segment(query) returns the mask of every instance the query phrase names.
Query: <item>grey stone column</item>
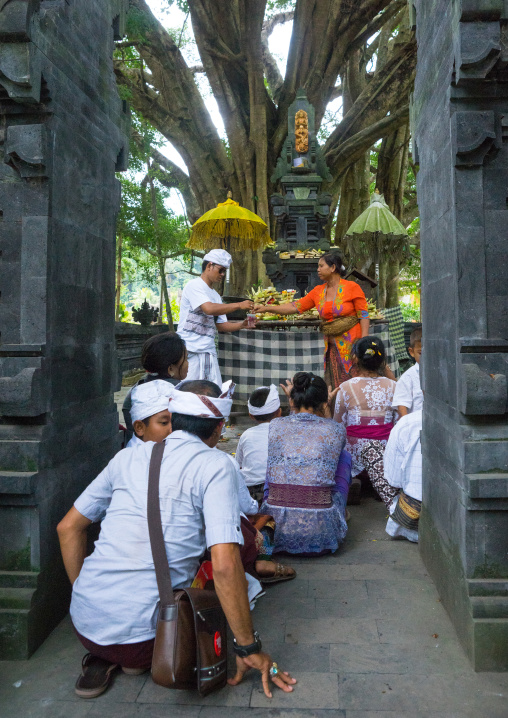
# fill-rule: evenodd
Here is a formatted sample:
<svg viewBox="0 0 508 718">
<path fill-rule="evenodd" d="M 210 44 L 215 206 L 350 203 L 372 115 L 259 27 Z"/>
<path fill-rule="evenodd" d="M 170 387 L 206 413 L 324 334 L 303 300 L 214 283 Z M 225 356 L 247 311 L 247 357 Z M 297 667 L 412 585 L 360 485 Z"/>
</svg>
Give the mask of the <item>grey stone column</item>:
<svg viewBox="0 0 508 718">
<path fill-rule="evenodd" d="M 55 527 L 81 491 L 97 475 L 118 448 L 118 419 L 112 395 L 119 375 L 114 343 L 114 290 L 115 220 L 121 194 L 114 170 L 125 169 L 128 147 L 126 132 L 128 121 L 127 107 L 118 96 L 112 67 L 113 39 L 121 34 L 127 2 L 123 0 L 10 0 L 0 2 L 0 524 L 0 658 L 27 658 L 61 619 L 68 607 L 70 588 L 63 571 Z"/>
<path fill-rule="evenodd" d="M 422 371 L 425 400 L 422 444 L 424 456 L 424 489 L 420 539 L 422 555 L 476 670 L 508 670 L 508 441 L 507 402 L 508 338 L 508 4 L 502 0 L 414 0 L 418 46 L 418 64 L 413 110 L 415 147 L 419 159 L 418 194 L 421 220 L 423 351 Z"/>
</svg>

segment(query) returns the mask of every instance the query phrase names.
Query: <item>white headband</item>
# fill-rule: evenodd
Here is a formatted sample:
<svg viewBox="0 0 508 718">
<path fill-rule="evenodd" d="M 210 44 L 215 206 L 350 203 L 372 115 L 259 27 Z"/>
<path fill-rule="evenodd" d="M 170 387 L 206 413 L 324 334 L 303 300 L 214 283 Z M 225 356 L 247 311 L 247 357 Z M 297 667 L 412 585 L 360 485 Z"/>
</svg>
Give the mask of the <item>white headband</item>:
<svg viewBox="0 0 508 718">
<path fill-rule="evenodd" d="M 218 265 L 227 268 L 231 265 L 232 259 L 231 255 L 225 250 L 221 249 L 214 249 L 209 252 L 203 257 L 204 260 Z"/>
<path fill-rule="evenodd" d="M 131 396 L 132 405 L 130 412 L 132 422 L 145 419 L 168 408 L 168 401 L 174 390 L 174 388 L 170 383 L 163 380 L 154 380 L 136 386 L 132 389 Z"/>
<path fill-rule="evenodd" d="M 276 411 L 280 406 L 280 400 L 277 387 L 272 383 L 269 388 L 270 389 L 264 405 L 260 407 L 253 406 L 248 400 L 248 410 L 251 415 L 256 416 L 270 414 Z M 261 388 L 267 388 L 269 387 L 258 387 Z"/>
<path fill-rule="evenodd" d="M 230 413 L 232 405 L 232 398 L 235 388 L 235 384 L 230 381 L 223 384 L 222 388 L 223 392 L 220 397 L 216 398 L 188 392 L 183 392 L 173 387 L 168 406 L 169 412 L 214 419 L 227 419 Z"/>
</svg>

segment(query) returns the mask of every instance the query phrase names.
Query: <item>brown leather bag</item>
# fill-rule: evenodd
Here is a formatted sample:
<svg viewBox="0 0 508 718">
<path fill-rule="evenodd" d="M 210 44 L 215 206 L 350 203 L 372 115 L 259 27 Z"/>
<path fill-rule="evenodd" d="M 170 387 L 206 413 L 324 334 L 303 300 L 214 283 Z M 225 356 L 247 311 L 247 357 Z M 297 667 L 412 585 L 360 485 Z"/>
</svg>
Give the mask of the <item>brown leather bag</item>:
<svg viewBox="0 0 508 718">
<path fill-rule="evenodd" d="M 227 666 L 226 619 L 215 591 L 194 588 L 187 588 L 173 591 L 161 520 L 159 489 L 160 470 L 165 445 L 163 441 L 153 447 L 149 469 L 147 515 L 150 540 L 160 598 L 160 605 L 152 663 L 152 678 L 156 684 L 175 689 L 197 688 L 202 697 L 226 684 Z"/>
</svg>

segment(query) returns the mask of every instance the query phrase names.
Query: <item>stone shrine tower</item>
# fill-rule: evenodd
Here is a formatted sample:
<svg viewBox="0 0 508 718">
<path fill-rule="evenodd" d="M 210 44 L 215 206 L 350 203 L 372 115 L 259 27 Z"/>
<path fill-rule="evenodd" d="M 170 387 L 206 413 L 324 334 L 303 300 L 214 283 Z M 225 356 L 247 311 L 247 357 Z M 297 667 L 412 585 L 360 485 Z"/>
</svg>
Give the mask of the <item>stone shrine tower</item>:
<svg viewBox="0 0 508 718">
<path fill-rule="evenodd" d="M 304 90 L 300 89 L 295 100 L 288 110 L 288 134 L 271 180 L 274 184 L 280 182 L 280 193 L 271 195 L 271 203 L 277 224 L 277 235 L 275 248 L 269 248 L 262 254 L 267 273 L 277 289 L 295 288 L 302 296 L 319 282 L 316 272 L 318 260 L 316 250 L 327 251 L 331 245 L 325 237 L 324 228 L 328 220 L 332 195 L 320 192 L 323 181 L 330 181 L 331 177 L 316 137 L 314 108 L 308 101 Z"/>
</svg>

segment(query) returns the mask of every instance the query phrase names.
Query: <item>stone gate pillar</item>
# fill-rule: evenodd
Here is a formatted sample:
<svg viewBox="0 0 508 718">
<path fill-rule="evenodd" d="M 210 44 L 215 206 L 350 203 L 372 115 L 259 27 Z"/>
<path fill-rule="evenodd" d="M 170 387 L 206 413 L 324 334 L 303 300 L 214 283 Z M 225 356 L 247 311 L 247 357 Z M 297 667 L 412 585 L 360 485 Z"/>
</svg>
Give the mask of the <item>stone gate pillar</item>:
<svg viewBox="0 0 508 718">
<path fill-rule="evenodd" d="M 62 569 L 55 526 L 76 497 L 108 461 L 117 448 L 118 420 L 113 394 L 118 374 L 114 343 L 114 289 L 115 221 L 121 191 L 114 170 L 125 169 L 128 147 L 125 131 L 128 125 L 127 109 L 118 96 L 112 68 L 113 39 L 121 35 L 127 2 L 123 0 L 0 0 L 0 519 L 0 658 L 27 658 L 61 619 L 68 607 L 69 586 Z"/>
<path fill-rule="evenodd" d="M 508 349 L 508 3 L 503 0 L 413 0 L 418 40 L 418 64 L 413 110 L 415 144 L 419 162 L 418 197 L 421 217 L 423 352 L 422 370 L 425 399 L 422 447 L 424 454 L 424 490 L 420 542 L 423 558 L 476 670 L 508 670 L 508 442 L 507 401 Z"/>
</svg>

